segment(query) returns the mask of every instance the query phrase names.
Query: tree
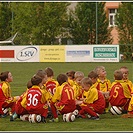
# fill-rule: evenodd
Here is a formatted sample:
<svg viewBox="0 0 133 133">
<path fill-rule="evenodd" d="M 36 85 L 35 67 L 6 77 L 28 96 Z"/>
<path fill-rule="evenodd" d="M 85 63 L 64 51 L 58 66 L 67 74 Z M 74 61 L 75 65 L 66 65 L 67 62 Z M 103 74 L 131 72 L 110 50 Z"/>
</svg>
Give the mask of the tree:
<svg viewBox="0 0 133 133">
<path fill-rule="evenodd" d="M 14 13 L 14 26 L 15 30 L 19 31 L 20 37 L 19 35 L 18 39 L 20 42 L 20 44 L 28 44 L 43 45 L 47 44 L 47 45 L 51 44 L 55 44 L 55 38 L 62 33 L 62 30 L 65 25 L 66 21 L 67 13 L 66 15 L 67 6 L 70 4 L 67 2 L 19 2 L 15 3 L 12 3 L 12 5 Z"/>
<path fill-rule="evenodd" d="M 97 41 L 98 39 L 97 44 L 112 44 L 113 38 L 112 40 L 111 30 L 113 29 L 109 28 L 108 24 L 109 26 L 109 21 L 105 11 L 104 9 L 105 5 L 105 2 L 98 2 L 97 5 L 98 10 L 97 13 L 97 20 L 98 18 L 97 23 L 97 33 L 98 31 L 97 35 L 98 33 Z"/>
<path fill-rule="evenodd" d="M 76 6 L 75 10 L 71 10 L 69 16 L 69 30 L 73 40 L 74 44 L 108 44 L 112 43 L 112 40 L 110 32 L 111 32 L 111 29 L 108 29 L 108 20 L 105 13 L 104 8 L 105 3 L 103 2 L 97 2 L 99 3 L 93 2 L 78 2 L 77 6 Z"/>
<path fill-rule="evenodd" d="M 131 57 L 131 53 L 133 53 L 133 3 L 131 2 L 122 2 L 122 3 L 119 7 L 119 9 L 116 16 L 116 22 L 119 38 L 119 44 L 123 44 L 121 45 L 120 46 L 120 52 L 125 54 L 126 57 L 129 58 Z"/>
<path fill-rule="evenodd" d="M 8 38 L 12 35 L 12 27 L 11 22 L 12 18 L 12 14 L 10 6 L 10 3 L 8 2 L 4 3 L 6 2 L 1 2 L 0 5 L 0 40 L 4 40 Z"/>
</svg>

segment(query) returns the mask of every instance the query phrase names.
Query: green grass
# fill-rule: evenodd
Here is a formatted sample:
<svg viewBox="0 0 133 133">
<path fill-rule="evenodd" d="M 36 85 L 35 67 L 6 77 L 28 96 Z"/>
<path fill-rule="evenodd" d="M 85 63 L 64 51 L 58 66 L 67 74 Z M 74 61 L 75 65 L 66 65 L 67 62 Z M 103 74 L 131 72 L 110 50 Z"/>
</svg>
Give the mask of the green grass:
<svg viewBox="0 0 133 133">
<path fill-rule="evenodd" d="M 132 131 L 133 129 L 133 120 L 130 118 L 125 119 L 120 117 L 121 116 L 114 116 L 109 113 L 107 114 L 102 114 L 99 121 L 95 120 L 84 119 L 78 118 L 73 122 L 63 122 L 61 115 L 60 118 L 60 122 L 58 123 L 45 123 L 47 124 L 41 123 L 30 123 L 27 121 L 22 121 L 19 119 L 14 120 L 16 121 L 11 122 L 9 121 L 9 117 L 5 118 L 0 118 L 0 130 L 3 131 Z"/>
<path fill-rule="evenodd" d="M 86 119 L 77 119 L 73 122 L 69 123 L 65 122 L 63 122 L 61 116 L 60 117 L 60 122 L 58 123 L 45 123 L 47 124 L 39 123 L 34 123 L 24 122 L 19 119 L 15 121 L 11 122 L 9 121 L 9 117 L 4 118 L 0 118 L 0 131 L 133 131 L 133 118 L 129 118 L 125 119 L 120 117 L 122 116 L 114 116 L 109 113 L 105 114 L 100 115 L 100 119 L 99 121 L 95 121 Z M 107 78 L 113 81 L 113 74 L 114 70 L 118 69 L 122 66 L 127 66 L 129 69 L 129 78 L 133 83 L 133 63 L 119 62 L 121 63 L 83 63 L 79 62 L 81 63 L 0 63 L 0 72 L 8 70 L 12 72 L 13 76 L 13 80 L 14 79 L 12 83 L 10 83 L 12 91 L 12 95 L 14 96 L 16 95 L 20 95 L 26 90 L 26 86 L 27 82 L 38 69 L 44 69 L 49 66 L 52 67 L 55 73 L 55 79 L 58 74 L 63 73 L 64 73 L 69 70 L 81 71 L 85 72 L 84 73 L 86 77 L 91 70 L 92 70 L 97 66 L 101 65 L 105 66 L 107 73 Z"/>
</svg>

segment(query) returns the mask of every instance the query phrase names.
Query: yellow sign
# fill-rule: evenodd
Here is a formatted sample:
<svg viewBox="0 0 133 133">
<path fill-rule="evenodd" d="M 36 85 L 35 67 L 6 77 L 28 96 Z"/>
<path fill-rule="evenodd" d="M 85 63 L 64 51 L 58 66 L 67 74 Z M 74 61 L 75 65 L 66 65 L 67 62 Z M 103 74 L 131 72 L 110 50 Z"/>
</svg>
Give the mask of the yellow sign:
<svg viewBox="0 0 133 133">
<path fill-rule="evenodd" d="M 45 45 L 41 46 L 40 47 L 40 62 L 65 62 L 65 46 L 54 46 L 56 45 L 52 46 L 54 45 L 50 46 L 52 45 L 48 46 L 50 45 L 44 46 Z"/>
</svg>

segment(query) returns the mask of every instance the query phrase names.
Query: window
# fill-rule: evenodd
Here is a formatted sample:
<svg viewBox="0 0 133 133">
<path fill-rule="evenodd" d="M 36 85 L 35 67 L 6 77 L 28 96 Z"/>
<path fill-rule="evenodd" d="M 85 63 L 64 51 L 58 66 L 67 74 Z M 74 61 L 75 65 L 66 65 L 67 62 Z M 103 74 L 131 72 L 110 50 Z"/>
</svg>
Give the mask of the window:
<svg viewBox="0 0 133 133">
<path fill-rule="evenodd" d="M 115 16 L 117 12 L 117 9 L 109 9 L 109 26 L 111 27 L 112 26 L 116 26 L 115 23 Z"/>
</svg>

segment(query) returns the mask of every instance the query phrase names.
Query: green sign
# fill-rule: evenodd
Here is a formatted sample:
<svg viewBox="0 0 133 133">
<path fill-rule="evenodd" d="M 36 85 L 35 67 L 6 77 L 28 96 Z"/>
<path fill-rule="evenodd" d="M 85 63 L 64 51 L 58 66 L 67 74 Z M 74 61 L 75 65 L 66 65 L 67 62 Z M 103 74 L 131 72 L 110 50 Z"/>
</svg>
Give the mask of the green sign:
<svg viewBox="0 0 133 133">
<path fill-rule="evenodd" d="M 117 58 L 117 47 L 93 47 L 93 58 Z"/>
</svg>

